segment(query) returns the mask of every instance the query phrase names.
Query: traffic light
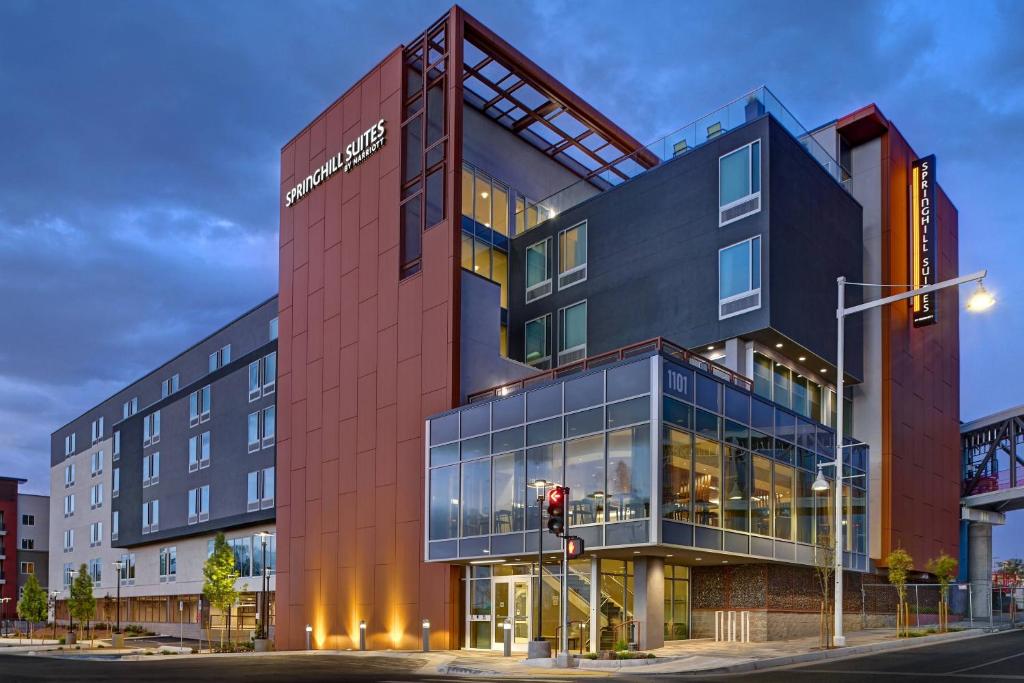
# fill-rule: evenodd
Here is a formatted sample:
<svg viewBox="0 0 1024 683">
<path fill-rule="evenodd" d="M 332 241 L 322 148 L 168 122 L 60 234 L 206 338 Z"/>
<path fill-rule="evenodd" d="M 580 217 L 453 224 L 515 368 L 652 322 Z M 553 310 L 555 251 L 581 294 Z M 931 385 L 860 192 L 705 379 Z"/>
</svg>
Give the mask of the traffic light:
<svg viewBox="0 0 1024 683">
<path fill-rule="evenodd" d="M 585 548 L 583 539 L 576 536 L 568 536 L 566 539 L 566 551 L 568 559 L 575 559 L 581 556 L 584 552 Z"/>
<path fill-rule="evenodd" d="M 565 527 L 565 503 L 569 489 L 562 486 L 554 486 L 548 493 L 548 531 L 556 535 L 561 535 Z"/>
</svg>

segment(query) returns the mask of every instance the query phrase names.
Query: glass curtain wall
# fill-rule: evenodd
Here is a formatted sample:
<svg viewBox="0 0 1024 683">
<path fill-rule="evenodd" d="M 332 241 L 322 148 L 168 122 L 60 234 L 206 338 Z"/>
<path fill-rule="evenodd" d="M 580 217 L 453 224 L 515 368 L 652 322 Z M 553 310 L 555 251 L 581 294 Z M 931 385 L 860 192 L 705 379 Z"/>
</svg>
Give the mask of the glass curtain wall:
<svg viewBox="0 0 1024 683">
<path fill-rule="evenodd" d="M 599 650 L 614 649 L 617 644 L 623 642 L 628 643 L 632 641 L 629 622 L 633 621 L 634 574 L 632 562 L 610 559 L 600 559 L 600 570 L 601 603 L 599 607 L 598 621 L 599 633 Z"/>
<path fill-rule="evenodd" d="M 803 375 L 796 370 L 755 351 L 753 355 L 753 369 L 754 393 L 792 410 L 800 415 L 833 427 L 836 423 L 835 391 L 826 386 L 822 385 Z M 854 432 L 853 400 L 847 397 L 844 409 L 844 435 L 848 437 Z"/>
<path fill-rule="evenodd" d="M 666 565 L 664 567 L 664 612 L 665 626 L 664 637 L 666 641 L 687 639 L 689 635 L 689 567 Z"/>
<path fill-rule="evenodd" d="M 508 270 L 509 228 L 511 219 L 510 206 L 510 191 L 509 187 L 465 163 L 462 170 L 462 236 L 461 263 L 463 268 L 497 283 L 500 287 L 500 302 L 502 309 L 501 349 L 503 355 L 507 355 Z"/>
</svg>

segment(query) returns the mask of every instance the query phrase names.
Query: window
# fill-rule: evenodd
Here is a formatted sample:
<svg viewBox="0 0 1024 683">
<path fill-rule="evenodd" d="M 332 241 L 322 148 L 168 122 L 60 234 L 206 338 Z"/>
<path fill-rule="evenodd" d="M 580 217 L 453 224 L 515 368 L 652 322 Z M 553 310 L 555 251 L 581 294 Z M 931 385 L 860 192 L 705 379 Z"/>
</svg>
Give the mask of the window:
<svg viewBox="0 0 1024 683">
<path fill-rule="evenodd" d="M 73 550 L 74 544 L 74 529 L 65 529 L 63 536 L 63 548 L 65 552 L 69 552 Z"/>
<path fill-rule="evenodd" d="M 90 509 L 95 509 L 102 506 L 103 498 L 103 494 L 102 483 L 97 483 L 90 488 Z"/>
<path fill-rule="evenodd" d="M 276 427 L 276 406 L 271 406 L 248 415 L 248 449 L 250 453 L 273 444 Z"/>
<path fill-rule="evenodd" d="M 194 392 L 190 395 L 190 401 L 189 405 L 190 413 L 190 427 L 193 427 L 201 423 L 209 420 L 211 408 L 211 386 L 207 385 L 201 389 Z"/>
<path fill-rule="evenodd" d="M 565 442 L 566 483 L 570 490 L 570 498 L 567 502 L 567 509 L 569 513 L 569 524 L 573 526 L 603 522 L 605 518 L 605 458 L 604 435 L 599 434 Z"/>
<path fill-rule="evenodd" d="M 91 476 L 96 476 L 102 473 L 103 469 L 104 454 L 102 450 L 100 450 L 93 453 L 91 457 Z"/>
<path fill-rule="evenodd" d="M 139 401 L 138 397 L 134 397 L 123 404 L 123 418 L 126 419 L 138 412 L 139 405 Z"/>
<path fill-rule="evenodd" d="M 430 469 L 429 516 L 429 536 L 431 540 L 454 538 L 458 536 L 459 518 L 459 465 Z"/>
<path fill-rule="evenodd" d="M 248 395 L 250 403 L 264 395 L 273 393 L 276 385 L 276 352 L 272 352 L 263 358 L 249 364 L 249 391 Z"/>
<path fill-rule="evenodd" d="M 755 141 L 719 158 L 719 207 L 719 226 L 723 226 L 759 211 L 761 207 L 760 196 L 761 182 L 760 141 Z"/>
<path fill-rule="evenodd" d="M 120 561 L 120 580 L 122 585 L 134 585 L 135 579 L 136 562 L 135 553 L 126 553 L 121 556 Z"/>
<path fill-rule="evenodd" d="M 143 423 L 143 447 L 158 443 L 160 439 L 160 411 L 158 410 L 153 413 L 145 417 Z"/>
<path fill-rule="evenodd" d="M 143 488 L 148 487 L 159 483 L 160 464 L 160 455 L 158 451 L 143 457 L 142 468 L 142 478 Z"/>
<path fill-rule="evenodd" d="M 95 547 L 102 544 L 102 521 L 90 523 L 90 547 Z"/>
<path fill-rule="evenodd" d="M 159 531 L 159 503 L 158 499 L 142 503 L 142 533 L 144 534 Z"/>
<path fill-rule="evenodd" d="M 551 320 L 551 315 L 547 314 L 526 323 L 525 330 L 524 360 L 529 365 L 543 369 L 550 369 L 550 358 L 549 343 Z"/>
<path fill-rule="evenodd" d="M 68 588 L 71 584 L 72 579 L 74 575 L 74 568 L 72 563 L 64 563 L 63 568 L 62 574 L 64 589 Z"/>
<path fill-rule="evenodd" d="M 120 468 L 114 468 L 112 474 L 112 488 L 111 497 L 116 499 L 119 495 L 120 483 Z"/>
<path fill-rule="evenodd" d="M 534 301 L 550 294 L 552 290 L 549 256 L 549 250 L 551 242 L 550 238 L 529 246 L 526 250 L 526 292 L 525 299 L 527 303 Z"/>
<path fill-rule="evenodd" d="M 650 479 L 649 426 L 645 424 L 607 433 L 607 498 L 609 507 L 606 514 L 607 520 L 611 522 L 643 518 L 649 517 L 650 495 Z"/>
<path fill-rule="evenodd" d="M 662 517 L 684 522 L 690 521 L 691 495 L 692 488 L 691 477 L 693 451 L 691 434 L 667 427 L 664 431 L 662 450 L 663 489 L 662 500 Z"/>
<path fill-rule="evenodd" d="M 761 236 L 757 236 L 719 250 L 719 320 L 760 308 L 761 304 L 760 290 L 761 284 Z"/>
<path fill-rule="evenodd" d="M 31 575 L 35 574 L 35 567 L 34 562 L 24 562 L 24 561 L 20 563 L 20 573 L 24 575 Z"/>
<path fill-rule="evenodd" d="M 120 456 L 121 446 L 120 431 L 115 431 L 113 435 L 112 460 L 117 461 Z"/>
<path fill-rule="evenodd" d="M 102 558 L 89 559 L 88 566 L 88 572 L 94 584 L 100 584 L 102 581 Z"/>
<path fill-rule="evenodd" d="M 91 422 L 91 443 L 95 444 L 103 438 L 104 424 L 104 418 L 101 416 Z"/>
<path fill-rule="evenodd" d="M 111 516 L 111 541 L 115 541 L 118 540 L 119 528 L 119 511 L 113 510 Z"/>
<path fill-rule="evenodd" d="M 583 301 L 564 308 L 559 311 L 559 342 L 558 365 L 570 363 L 586 357 L 587 341 L 587 302 Z"/>
<path fill-rule="evenodd" d="M 230 362 L 231 358 L 231 345 L 229 344 L 224 346 L 215 352 L 209 355 L 209 362 L 208 366 L 209 372 L 214 372 Z"/>
<path fill-rule="evenodd" d="M 64 501 L 64 516 L 69 517 L 73 515 L 75 510 L 75 494 L 70 494 L 65 496 Z"/>
<path fill-rule="evenodd" d="M 586 280 L 587 274 L 587 223 L 584 222 L 559 233 L 559 265 L 558 288 L 562 289 Z"/>
<path fill-rule="evenodd" d="M 75 465 L 76 464 L 72 463 L 65 466 L 65 475 L 64 482 L 66 488 L 74 485 L 75 481 Z"/>
<path fill-rule="evenodd" d="M 22 538 L 21 541 L 21 550 L 34 550 L 34 539 Z"/>
<path fill-rule="evenodd" d="M 506 533 L 524 530 L 525 521 L 524 517 L 526 489 L 525 474 L 525 458 L 522 450 L 493 457 L 492 499 L 493 503 L 493 533 Z"/>
<path fill-rule="evenodd" d="M 71 433 L 65 437 L 65 456 L 68 456 L 74 454 L 76 447 L 76 433 Z"/>
<path fill-rule="evenodd" d="M 272 508 L 274 504 L 275 488 L 275 468 L 271 467 L 247 473 L 247 511 Z"/>
<path fill-rule="evenodd" d="M 22 514 L 22 526 L 34 526 L 35 522 L 34 515 L 28 514 Z"/>
<path fill-rule="evenodd" d="M 188 524 L 194 524 L 198 522 L 207 521 L 209 518 L 209 485 L 200 487 L 189 490 L 188 511 Z"/>
<path fill-rule="evenodd" d="M 278 339 L 279 323 L 279 317 L 275 317 L 270 320 L 268 325 L 269 329 L 269 339 L 274 340 Z"/>
<path fill-rule="evenodd" d="M 176 546 L 160 548 L 159 555 L 159 573 L 161 582 L 176 581 Z"/>
<path fill-rule="evenodd" d="M 721 506 L 720 493 L 721 467 L 719 444 L 701 437 L 696 437 L 694 452 L 694 522 L 710 526 L 720 526 L 720 512 Z"/>
<path fill-rule="evenodd" d="M 196 436 L 190 437 L 189 442 L 189 452 L 188 471 L 193 472 L 210 466 L 210 443 L 211 439 L 210 432 L 208 431 Z"/>
<path fill-rule="evenodd" d="M 161 397 L 164 398 L 178 391 L 179 387 L 179 374 L 176 373 L 167 379 L 162 381 L 161 386 Z"/>
</svg>

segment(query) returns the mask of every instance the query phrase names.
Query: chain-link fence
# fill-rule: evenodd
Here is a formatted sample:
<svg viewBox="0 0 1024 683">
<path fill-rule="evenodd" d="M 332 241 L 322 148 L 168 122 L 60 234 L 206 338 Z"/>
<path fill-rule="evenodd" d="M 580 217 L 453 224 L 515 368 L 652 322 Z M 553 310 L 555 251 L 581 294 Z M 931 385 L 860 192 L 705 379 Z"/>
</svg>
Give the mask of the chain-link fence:
<svg viewBox="0 0 1024 683">
<path fill-rule="evenodd" d="M 975 582 L 971 583 L 954 583 L 949 586 L 947 613 L 949 627 L 981 627 L 1007 623 L 1016 624 L 1021 619 L 1018 615 L 1024 608 L 1024 588 L 995 586 L 990 582 Z M 895 628 L 898 595 L 894 585 L 886 584 L 862 584 L 861 589 L 861 616 L 863 628 Z M 936 628 L 939 623 L 941 588 L 939 584 L 916 583 L 906 585 L 906 600 L 909 611 L 909 627 L 922 629 Z"/>
</svg>

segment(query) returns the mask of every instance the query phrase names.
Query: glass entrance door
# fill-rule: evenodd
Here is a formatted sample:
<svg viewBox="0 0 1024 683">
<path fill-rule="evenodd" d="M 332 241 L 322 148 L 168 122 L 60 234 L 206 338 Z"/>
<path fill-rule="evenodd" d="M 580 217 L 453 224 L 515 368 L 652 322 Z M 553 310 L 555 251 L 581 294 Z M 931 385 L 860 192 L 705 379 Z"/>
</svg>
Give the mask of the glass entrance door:
<svg viewBox="0 0 1024 683">
<path fill-rule="evenodd" d="M 531 582 L 529 577 L 501 577 L 493 579 L 493 601 L 495 618 L 493 624 L 493 649 L 502 650 L 504 646 L 504 626 L 507 620 L 512 626 L 512 651 L 525 651 L 531 636 Z"/>
</svg>

